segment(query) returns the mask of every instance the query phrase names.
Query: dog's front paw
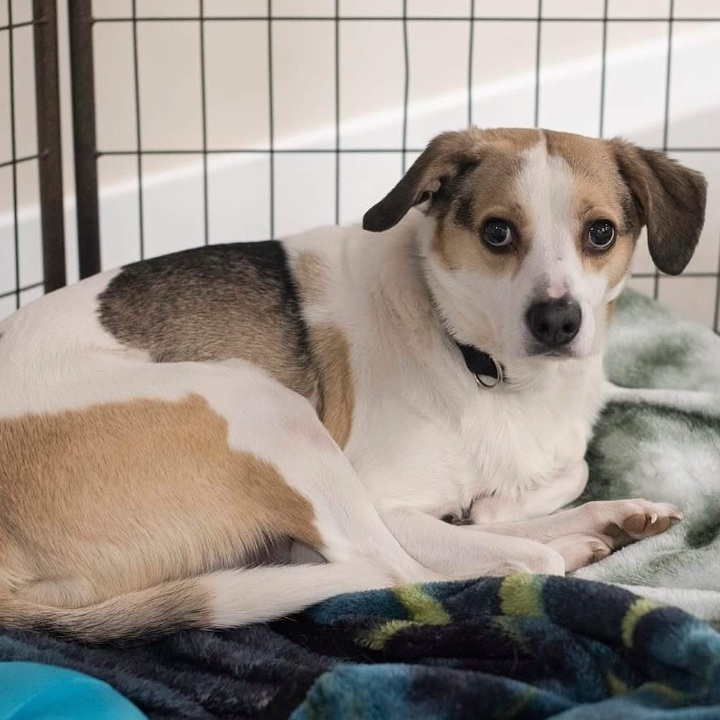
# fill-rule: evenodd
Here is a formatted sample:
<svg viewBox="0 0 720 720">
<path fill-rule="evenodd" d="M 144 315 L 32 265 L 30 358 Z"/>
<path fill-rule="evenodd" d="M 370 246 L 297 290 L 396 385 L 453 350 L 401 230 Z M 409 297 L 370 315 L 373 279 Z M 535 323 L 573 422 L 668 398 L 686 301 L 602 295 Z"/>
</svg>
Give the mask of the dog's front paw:
<svg viewBox="0 0 720 720">
<path fill-rule="evenodd" d="M 550 541 L 548 545 L 562 555 L 565 561 L 567 572 L 572 572 L 586 566 L 603 559 L 611 554 L 613 548 L 608 541 L 591 535 L 571 534 Z"/>
<path fill-rule="evenodd" d="M 536 574 L 564 576 L 568 569 L 566 559 L 561 552 L 550 544 L 546 545 L 539 545 L 533 551 L 520 555 L 515 558 L 510 557 L 506 558 L 484 573 L 491 576 L 504 576 L 518 574 Z"/>
<path fill-rule="evenodd" d="M 601 526 L 601 534 L 610 541 L 613 548 L 623 547 L 631 542 L 663 533 L 674 525 L 683 520 L 683 513 L 674 505 L 667 503 L 659 503 L 641 499 L 631 499 L 592 503 L 592 511 L 597 514 L 597 521 Z"/>
</svg>

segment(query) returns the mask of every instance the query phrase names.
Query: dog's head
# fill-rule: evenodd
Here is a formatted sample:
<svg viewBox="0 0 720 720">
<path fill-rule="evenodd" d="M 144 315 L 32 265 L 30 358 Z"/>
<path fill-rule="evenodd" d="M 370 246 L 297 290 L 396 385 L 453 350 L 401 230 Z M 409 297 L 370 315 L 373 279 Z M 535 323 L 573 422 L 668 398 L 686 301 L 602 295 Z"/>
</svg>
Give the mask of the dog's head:
<svg viewBox="0 0 720 720">
<path fill-rule="evenodd" d="M 476 344 L 502 357 L 559 356 L 582 358 L 599 351 L 611 310 L 629 272 L 632 254 L 642 227 L 646 226 L 650 253 L 657 267 L 665 273 L 679 274 L 691 260 L 704 220 L 706 185 L 703 176 L 656 151 L 645 150 L 620 140 L 603 140 L 543 130 L 470 130 L 442 134 L 433 140 L 392 191 L 364 215 L 364 229 L 384 232 L 399 222 L 412 206 L 419 205 L 429 218 L 420 233 L 428 283 L 450 329 L 461 342 Z"/>
</svg>

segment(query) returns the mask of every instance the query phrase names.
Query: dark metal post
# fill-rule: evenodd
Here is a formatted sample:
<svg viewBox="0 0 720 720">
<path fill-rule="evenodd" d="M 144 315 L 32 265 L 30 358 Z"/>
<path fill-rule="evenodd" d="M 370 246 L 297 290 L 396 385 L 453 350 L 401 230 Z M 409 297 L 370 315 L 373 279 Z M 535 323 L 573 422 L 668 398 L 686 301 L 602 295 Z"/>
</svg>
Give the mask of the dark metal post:
<svg viewBox="0 0 720 720">
<path fill-rule="evenodd" d="M 80 278 L 100 272 L 100 239 L 96 144 L 94 77 L 92 0 L 68 0 L 72 97 L 77 222 Z"/>
<path fill-rule="evenodd" d="M 66 285 L 64 229 L 62 163 L 61 143 L 56 4 L 55 0 L 33 0 L 36 102 L 37 112 L 38 164 L 45 291 L 49 292 Z"/>
</svg>

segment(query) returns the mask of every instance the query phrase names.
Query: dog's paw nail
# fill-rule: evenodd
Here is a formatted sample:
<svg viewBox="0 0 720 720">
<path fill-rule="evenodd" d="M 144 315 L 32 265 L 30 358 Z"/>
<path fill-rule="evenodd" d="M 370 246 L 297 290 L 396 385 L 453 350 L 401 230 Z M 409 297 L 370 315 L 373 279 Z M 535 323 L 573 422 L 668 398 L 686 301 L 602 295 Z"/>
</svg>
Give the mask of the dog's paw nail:
<svg viewBox="0 0 720 720">
<path fill-rule="evenodd" d="M 658 514 L 656 513 L 651 513 L 649 517 L 649 522 L 651 525 L 656 523 L 658 519 Z"/>
</svg>

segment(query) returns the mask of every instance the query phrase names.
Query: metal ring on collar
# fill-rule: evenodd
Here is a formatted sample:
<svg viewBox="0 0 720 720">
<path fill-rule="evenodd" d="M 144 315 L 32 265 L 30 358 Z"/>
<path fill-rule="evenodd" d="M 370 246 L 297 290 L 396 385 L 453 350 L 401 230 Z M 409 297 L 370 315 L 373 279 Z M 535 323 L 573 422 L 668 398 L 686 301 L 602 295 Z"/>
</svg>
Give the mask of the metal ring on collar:
<svg viewBox="0 0 720 720">
<path fill-rule="evenodd" d="M 486 389 L 493 389 L 500 385 L 504 380 L 504 375 L 502 366 L 493 358 L 491 357 L 496 369 L 497 377 L 493 378 L 490 376 L 482 376 L 477 374 L 473 374 L 478 385 L 479 386 Z M 493 382 L 486 382 L 488 377 Z"/>
</svg>

